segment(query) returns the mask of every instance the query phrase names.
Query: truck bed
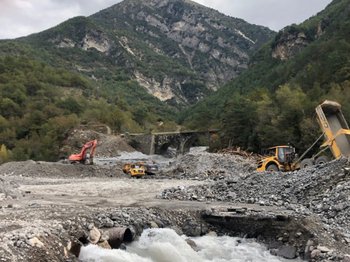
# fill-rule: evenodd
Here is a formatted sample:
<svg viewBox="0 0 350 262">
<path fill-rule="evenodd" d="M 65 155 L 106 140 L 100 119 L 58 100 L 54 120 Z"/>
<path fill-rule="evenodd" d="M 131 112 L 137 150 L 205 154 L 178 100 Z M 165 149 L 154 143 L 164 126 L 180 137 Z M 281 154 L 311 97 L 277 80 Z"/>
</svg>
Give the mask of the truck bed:
<svg viewBox="0 0 350 262">
<path fill-rule="evenodd" d="M 350 140 L 349 135 L 342 134 L 342 135 L 337 136 L 335 139 L 336 143 L 338 146 L 343 156 L 348 157 L 350 157 Z M 333 135 L 336 135 L 339 130 L 342 129 L 347 129 L 347 127 L 342 126 L 341 121 L 338 117 L 338 115 L 336 114 L 334 115 L 326 115 L 329 125 L 332 131 Z"/>
<path fill-rule="evenodd" d="M 323 146 L 329 146 L 330 149 L 335 159 L 342 157 L 350 157 L 350 131 L 349 126 L 342 112 L 340 104 L 334 101 L 325 100 L 323 103 L 316 107 L 316 112 L 320 126 L 324 134 L 326 140 Z M 336 135 L 339 133 L 344 133 L 342 134 Z"/>
</svg>

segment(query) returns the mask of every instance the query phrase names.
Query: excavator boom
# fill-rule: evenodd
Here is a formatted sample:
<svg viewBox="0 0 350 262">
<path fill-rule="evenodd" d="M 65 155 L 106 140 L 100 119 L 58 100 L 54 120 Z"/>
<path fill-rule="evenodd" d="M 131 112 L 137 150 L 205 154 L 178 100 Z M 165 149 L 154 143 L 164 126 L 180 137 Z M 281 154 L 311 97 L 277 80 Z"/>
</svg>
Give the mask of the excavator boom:
<svg viewBox="0 0 350 262">
<path fill-rule="evenodd" d="M 97 144 L 97 140 L 94 140 L 87 142 L 82 148 L 81 152 L 77 154 L 73 154 L 69 156 L 68 160 L 72 162 L 76 162 L 85 163 L 87 159 L 87 152 L 90 148 L 90 157 L 89 155 L 90 163 L 91 163 L 94 156 L 95 151 Z"/>
</svg>

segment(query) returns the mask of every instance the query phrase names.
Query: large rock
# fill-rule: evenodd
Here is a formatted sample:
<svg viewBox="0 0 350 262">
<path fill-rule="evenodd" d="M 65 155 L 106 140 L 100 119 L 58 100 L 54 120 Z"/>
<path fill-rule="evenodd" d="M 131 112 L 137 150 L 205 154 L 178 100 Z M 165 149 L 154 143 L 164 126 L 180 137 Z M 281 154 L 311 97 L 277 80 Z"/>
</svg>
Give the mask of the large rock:
<svg viewBox="0 0 350 262">
<path fill-rule="evenodd" d="M 99 241 L 101 237 L 101 232 L 95 227 L 94 227 L 89 231 L 89 235 L 88 240 L 93 244 L 97 244 Z"/>
<path fill-rule="evenodd" d="M 296 251 L 298 250 L 295 247 L 291 246 L 284 246 L 280 248 L 279 248 L 277 252 L 277 255 L 288 259 L 293 259 L 297 257 Z"/>
</svg>

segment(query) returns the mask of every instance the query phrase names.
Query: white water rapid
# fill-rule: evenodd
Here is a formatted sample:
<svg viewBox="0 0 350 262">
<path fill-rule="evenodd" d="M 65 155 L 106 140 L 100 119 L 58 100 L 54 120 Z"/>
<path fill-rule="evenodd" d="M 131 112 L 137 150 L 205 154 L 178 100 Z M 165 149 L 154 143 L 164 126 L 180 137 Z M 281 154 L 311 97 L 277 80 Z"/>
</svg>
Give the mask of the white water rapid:
<svg viewBox="0 0 350 262">
<path fill-rule="evenodd" d="M 79 259 L 84 262 L 210 262 L 269 262 L 288 261 L 281 258 L 270 255 L 268 250 L 264 246 L 250 240 L 229 237 L 225 236 L 221 237 L 210 236 L 206 236 L 195 238 L 191 238 L 196 244 L 199 251 L 194 251 L 186 242 L 187 237 L 177 235 L 176 232 L 170 229 L 147 229 L 142 234 L 139 240 L 127 246 L 126 250 L 108 250 L 92 245 L 82 248 Z"/>
</svg>

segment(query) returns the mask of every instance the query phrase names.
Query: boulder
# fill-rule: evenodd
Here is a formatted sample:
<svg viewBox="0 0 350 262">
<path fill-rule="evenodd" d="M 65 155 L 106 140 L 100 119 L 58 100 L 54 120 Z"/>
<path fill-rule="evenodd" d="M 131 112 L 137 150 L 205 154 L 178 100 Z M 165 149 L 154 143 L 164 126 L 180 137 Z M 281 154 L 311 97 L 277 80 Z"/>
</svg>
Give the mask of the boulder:
<svg viewBox="0 0 350 262">
<path fill-rule="evenodd" d="M 285 258 L 289 259 L 293 259 L 297 257 L 296 251 L 297 251 L 295 247 L 291 246 L 282 246 L 282 247 L 278 249 L 277 254 L 277 255 L 282 257 Z"/>
</svg>

